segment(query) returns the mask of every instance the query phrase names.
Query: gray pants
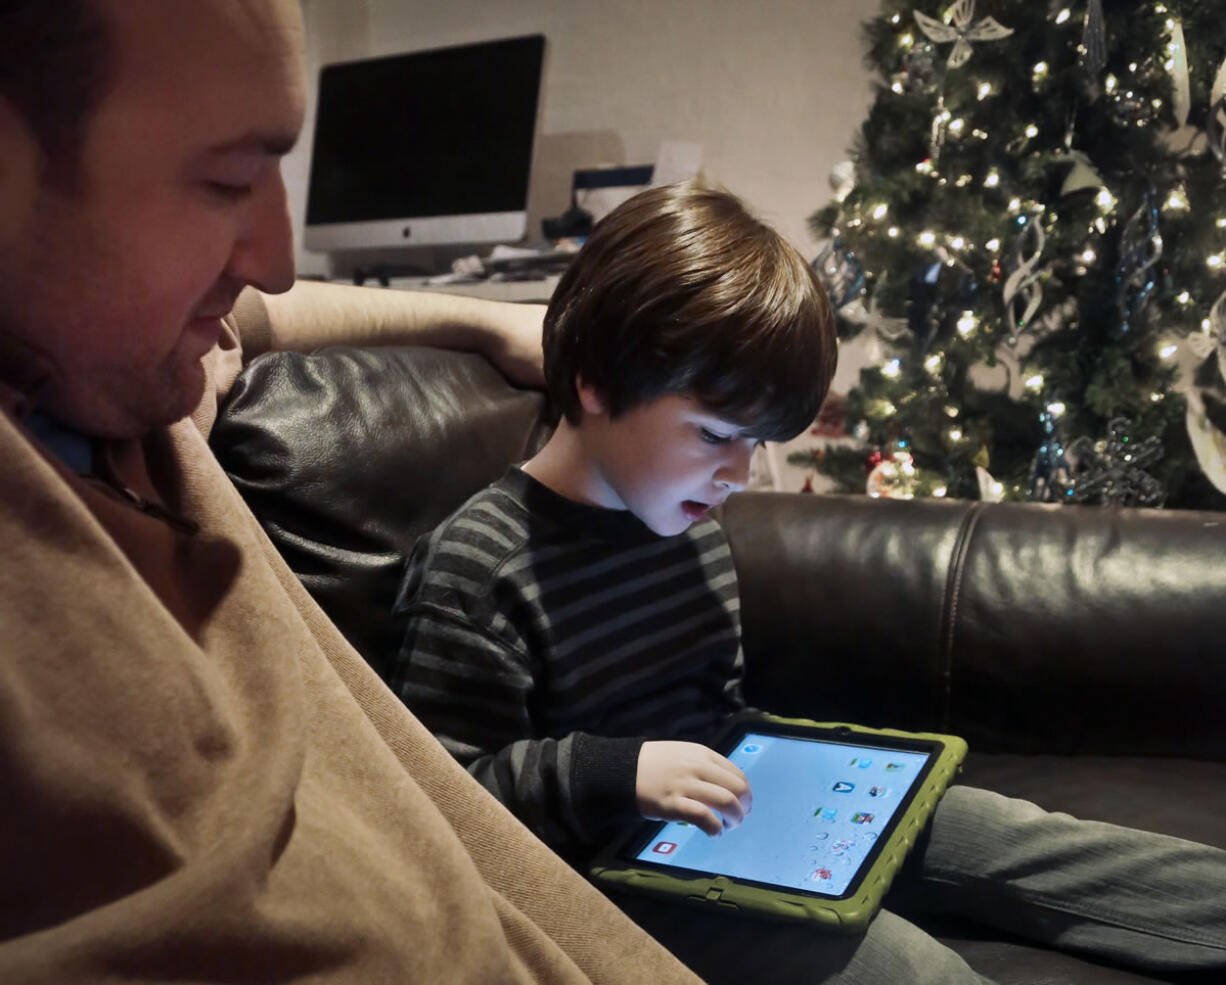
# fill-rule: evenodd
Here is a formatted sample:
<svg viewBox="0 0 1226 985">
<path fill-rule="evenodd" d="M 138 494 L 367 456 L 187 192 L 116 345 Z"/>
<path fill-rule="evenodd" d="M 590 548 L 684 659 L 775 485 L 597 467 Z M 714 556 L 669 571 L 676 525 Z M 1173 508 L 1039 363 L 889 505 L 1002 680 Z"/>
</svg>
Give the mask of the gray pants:
<svg viewBox="0 0 1226 985">
<path fill-rule="evenodd" d="M 1041 943 L 1158 973 L 1226 968 L 1226 851 L 1182 840 L 1048 812 L 1028 802 L 969 787 L 955 786 L 943 797 L 928 832 L 887 900 L 959 913 Z M 809 928 L 724 917 L 648 900 L 618 897 L 619 905 L 709 983 L 764 985 L 791 983 L 838 985 L 991 985 L 954 952 L 888 909 L 879 913 L 863 936 L 847 937 Z"/>
</svg>

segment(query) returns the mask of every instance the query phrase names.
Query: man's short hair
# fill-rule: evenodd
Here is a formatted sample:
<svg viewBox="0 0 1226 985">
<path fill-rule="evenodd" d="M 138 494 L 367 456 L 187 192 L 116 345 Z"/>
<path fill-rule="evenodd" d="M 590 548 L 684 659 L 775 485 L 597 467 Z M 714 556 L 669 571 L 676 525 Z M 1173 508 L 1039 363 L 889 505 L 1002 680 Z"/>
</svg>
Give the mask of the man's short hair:
<svg viewBox="0 0 1226 985">
<path fill-rule="evenodd" d="M 92 0 L 0 0 L 0 94 L 19 112 L 41 146 L 51 171 L 65 175 L 74 175 L 91 116 L 109 90 L 113 71 L 114 52 L 106 19 Z"/>
<path fill-rule="evenodd" d="M 596 390 L 613 418 L 649 400 L 671 394 L 693 396 L 707 409 L 761 439 L 787 440 L 812 424 L 830 383 L 837 359 L 833 311 L 822 287 L 800 253 L 729 193 L 688 182 L 646 190 L 630 199 L 599 222 L 560 281 L 544 319 L 544 361 L 547 384 L 553 405 L 572 422 L 581 421 L 582 411 L 575 385 L 576 377 Z"/>
</svg>

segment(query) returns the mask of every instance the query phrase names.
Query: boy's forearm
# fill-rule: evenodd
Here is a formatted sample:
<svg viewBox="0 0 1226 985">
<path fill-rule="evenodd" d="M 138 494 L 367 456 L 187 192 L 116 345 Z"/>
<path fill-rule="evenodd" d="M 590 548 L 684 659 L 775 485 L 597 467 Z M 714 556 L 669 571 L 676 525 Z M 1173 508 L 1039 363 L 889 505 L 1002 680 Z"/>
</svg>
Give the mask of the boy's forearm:
<svg viewBox="0 0 1226 985">
<path fill-rule="evenodd" d="M 635 783 L 641 738 L 610 738 L 572 733 L 560 739 L 521 739 L 491 754 L 479 756 L 464 765 L 476 779 L 551 848 L 564 854 L 574 847 L 591 847 L 618 827 L 637 818 Z M 440 736 L 446 747 L 449 740 Z"/>
</svg>

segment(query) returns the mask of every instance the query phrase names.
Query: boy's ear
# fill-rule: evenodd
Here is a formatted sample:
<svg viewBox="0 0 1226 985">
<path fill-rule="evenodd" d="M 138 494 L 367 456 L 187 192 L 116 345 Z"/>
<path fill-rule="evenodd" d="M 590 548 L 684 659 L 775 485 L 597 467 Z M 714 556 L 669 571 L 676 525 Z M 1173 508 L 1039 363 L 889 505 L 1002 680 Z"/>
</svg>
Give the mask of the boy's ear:
<svg viewBox="0 0 1226 985">
<path fill-rule="evenodd" d="M 599 415 L 604 413 L 606 409 L 604 400 L 598 391 L 593 387 L 586 384 L 581 377 L 576 376 L 575 387 L 580 403 L 585 415 Z"/>
</svg>

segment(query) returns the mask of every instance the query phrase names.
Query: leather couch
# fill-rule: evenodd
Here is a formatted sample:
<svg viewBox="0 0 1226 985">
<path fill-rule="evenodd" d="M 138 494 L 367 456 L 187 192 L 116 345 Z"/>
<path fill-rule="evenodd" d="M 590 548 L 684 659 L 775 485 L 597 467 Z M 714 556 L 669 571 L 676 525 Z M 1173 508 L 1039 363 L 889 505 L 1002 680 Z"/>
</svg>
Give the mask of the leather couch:
<svg viewBox="0 0 1226 985">
<path fill-rule="evenodd" d="M 1080 816 L 1145 828 L 1226 847 L 1226 514 L 932 501 L 901 502 L 794 494 L 742 493 L 729 500 L 723 515 L 740 578 L 749 700 L 776 713 L 961 734 L 972 746 L 963 780 Z M 386 348 L 267 354 L 240 375 L 211 438 L 225 468 L 295 572 L 367 660 L 379 670 L 399 643 L 388 619 L 404 558 L 415 539 L 512 463 L 530 456 L 548 434 L 541 395 L 512 387 L 479 356 L 428 349 Z M 918 917 L 919 921 L 998 983 L 1119 983 L 1163 980 L 1046 950 L 961 919 Z"/>
</svg>

